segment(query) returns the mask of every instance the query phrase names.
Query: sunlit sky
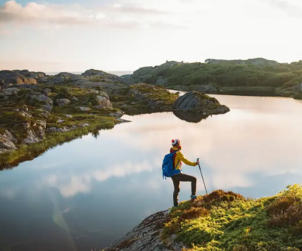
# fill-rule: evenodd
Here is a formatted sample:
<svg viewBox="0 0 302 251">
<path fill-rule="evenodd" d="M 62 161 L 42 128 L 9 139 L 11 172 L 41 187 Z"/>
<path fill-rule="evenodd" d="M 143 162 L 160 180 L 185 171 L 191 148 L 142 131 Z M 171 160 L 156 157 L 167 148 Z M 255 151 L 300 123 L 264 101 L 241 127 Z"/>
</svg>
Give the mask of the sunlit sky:
<svg viewBox="0 0 302 251">
<path fill-rule="evenodd" d="M 300 30 L 302 23 L 302 1 L 296 0 L 255 0 L 251 1 L 241 0 L 106 0 L 60 0 L 38 1 L 34 2 L 25 0 L 0 0 L 0 70 L 25 69 L 48 72 L 59 71 L 82 71 L 92 68 L 108 71 L 131 71 L 143 66 L 152 66 L 161 64 L 168 60 L 172 60 L 188 62 L 203 62 L 208 58 L 231 59 L 244 59 L 262 57 L 280 62 L 292 62 L 302 59 L 302 38 Z"/>
</svg>

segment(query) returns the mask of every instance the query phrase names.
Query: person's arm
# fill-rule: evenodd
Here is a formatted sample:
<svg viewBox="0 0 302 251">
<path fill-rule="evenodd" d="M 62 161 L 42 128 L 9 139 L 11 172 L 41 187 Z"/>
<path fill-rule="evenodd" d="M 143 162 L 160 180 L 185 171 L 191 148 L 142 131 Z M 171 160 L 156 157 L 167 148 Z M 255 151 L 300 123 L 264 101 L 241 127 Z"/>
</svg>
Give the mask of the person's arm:
<svg viewBox="0 0 302 251">
<path fill-rule="evenodd" d="M 182 153 L 178 151 L 177 154 L 180 160 L 184 162 L 186 165 L 195 166 L 197 165 L 197 162 L 192 162 L 186 159 Z"/>
</svg>

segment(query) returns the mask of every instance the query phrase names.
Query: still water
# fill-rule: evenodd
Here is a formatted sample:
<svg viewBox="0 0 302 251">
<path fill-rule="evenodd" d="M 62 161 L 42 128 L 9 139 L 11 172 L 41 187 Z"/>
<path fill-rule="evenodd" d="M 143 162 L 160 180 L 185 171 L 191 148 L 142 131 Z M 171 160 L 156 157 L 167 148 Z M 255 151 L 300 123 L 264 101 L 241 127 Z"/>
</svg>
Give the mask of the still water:
<svg viewBox="0 0 302 251">
<path fill-rule="evenodd" d="M 183 153 L 189 160 L 194 161 L 199 158 L 208 190 L 220 189 L 231 190 L 253 198 L 272 195 L 283 189 L 289 184 L 302 183 L 302 102 L 292 99 L 280 98 L 227 96 L 215 96 L 221 103 L 230 107 L 231 113 L 209 117 L 198 123 L 190 123 L 180 119 L 172 113 L 161 113 L 122 117 L 133 122 L 117 125 L 114 129 L 100 131 L 98 136 L 89 135 L 57 147 L 32 161 L 25 162 L 13 169 L 0 172 L 0 250 L 32 250 L 81 251 L 100 250 L 130 230 L 142 220 L 151 214 L 171 207 L 173 187 L 171 179 L 163 180 L 161 174 L 161 165 L 163 157 L 169 150 L 172 138 L 179 138 L 182 143 Z M 184 172 L 198 177 L 198 194 L 205 194 L 201 177 L 197 167 L 184 166 Z M 190 195 L 190 185 L 186 183 L 181 184 L 180 200 L 187 200 Z"/>
</svg>

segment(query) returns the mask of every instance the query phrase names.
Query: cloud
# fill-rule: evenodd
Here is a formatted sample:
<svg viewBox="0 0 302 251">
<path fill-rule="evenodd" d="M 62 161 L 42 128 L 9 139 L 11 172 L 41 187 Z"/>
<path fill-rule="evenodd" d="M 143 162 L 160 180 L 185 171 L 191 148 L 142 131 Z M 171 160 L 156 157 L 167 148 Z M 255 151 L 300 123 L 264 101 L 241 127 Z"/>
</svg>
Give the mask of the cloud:
<svg viewBox="0 0 302 251">
<path fill-rule="evenodd" d="M 266 0 L 270 5 L 285 12 L 290 16 L 294 17 L 298 17 L 301 18 L 302 16 L 302 8 L 300 5 L 299 7 L 299 2 L 297 0 L 296 4 L 292 3 L 291 1 L 275 0 Z"/>
<path fill-rule="evenodd" d="M 132 4 L 128 5 L 114 4 L 108 7 L 107 6 L 107 10 L 111 12 L 123 13 L 141 15 L 162 15 L 169 14 L 169 12 L 168 11 L 160 10 L 153 8 L 143 8 L 139 6 L 141 5 L 134 5 Z"/>
<path fill-rule="evenodd" d="M 89 170 L 85 170 L 85 173 L 79 171 L 79 174 L 75 175 L 74 174 L 70 175 L 54 175 L 54 174 L 47 176 L 43 177 L 42 182 L 44 184 L 46 184 L 52 187 L 56 187 L 61 192 L 62 196 L 67 197 L 71 197 L 76 195 L 79 193 L 88 193 L 91 189 L 91 183 L 95 180 L 101 182 L 113 177 L 123 177 L 127 175 L 140 173 L 140 172 L 153 170 L 150 163 L 145 161 L 138 163 L 127 162 L 122 165 L 121 164 L 117 164 L 113 166 L 104 167 L 101 171 L 99 170 L 95 171 L 93 168 Z"/>
<path fill-rule="evenodd" d="M 77 5 L 71 6 L 65 6 L 42 4 L 38 4 L 34 2 L 29 3 L 24 7 L 19 4 L 13 0 L 6 2 L 3 7 L 0 8 L 0 23 L 11 22 L 24 23 L 40 22 L 44 22 L 70 25 L 71 24 L 86 24 L 92 21 L 89 17 L 87 10 L 81 11 Z"/>
<path fill-rule="evenodd" d="M 152 26 L 163 23 L 163 27 L 171 27 L 173 24 L 166 19 L 156 18 L 159 15 L 165 16 L 168 12 L 148 7 L 141 7 L 136 4 L 119 4 L 107 5 L 100 8 L 86 8 L 77 4 L 69 5 L 42 4 L 34 2 L 31 2 L 24 6 L 18 3 L 14 0 L 9 0 L 0 9 L 0 24 L 14 23 L 17 24 L 32 24 L 39 25 L 47 23 L 47 24 L 66 25 L 68 26 L 73 25 L 99 25 L 104 27 L 117 28 L 133 28 L 142 27 L 148 25 Z"/>
</svg>

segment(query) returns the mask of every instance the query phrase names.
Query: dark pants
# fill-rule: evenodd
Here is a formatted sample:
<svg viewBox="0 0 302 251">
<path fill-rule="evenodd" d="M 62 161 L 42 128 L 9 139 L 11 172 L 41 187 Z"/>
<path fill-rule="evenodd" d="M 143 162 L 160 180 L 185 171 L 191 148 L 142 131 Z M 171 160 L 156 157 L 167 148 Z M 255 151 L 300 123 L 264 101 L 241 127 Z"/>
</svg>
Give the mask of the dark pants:
<svg viewBox="0 0 302 251">
<path fill-rule="evenodd" d="M 173 183 L 174 185 L 174 189 L 173 198 L 174 206 L 177 206 L 178 204 L 178 197 L 180 190 L 180 181 L 187 182 L 191 182 L 191 189 L 192 195 L 196 195 L 196 189 L 197 179 L 193 176 L 188 175 L 180 173 L 181 174 L 179 174 L 172 176 Z"/>
</svg>

